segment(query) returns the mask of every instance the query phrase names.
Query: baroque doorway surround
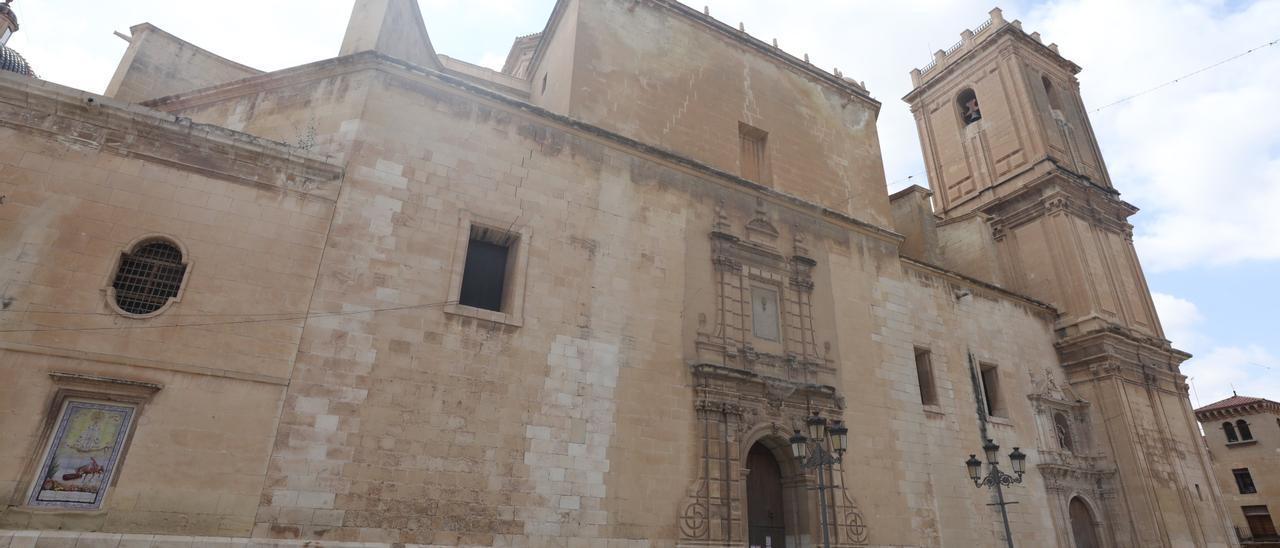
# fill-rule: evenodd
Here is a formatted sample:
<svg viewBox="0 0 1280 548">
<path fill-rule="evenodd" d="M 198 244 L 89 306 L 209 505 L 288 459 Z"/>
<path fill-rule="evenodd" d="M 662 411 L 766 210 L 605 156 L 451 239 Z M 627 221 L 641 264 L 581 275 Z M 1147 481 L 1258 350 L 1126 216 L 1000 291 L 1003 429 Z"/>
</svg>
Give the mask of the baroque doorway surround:
<svg viewBox="0 0 1280 548">
<path fill-rule="evenodd" d="M 814 410 L 831 419 L 843 419 L 844 399 L 833 386 L 837 378 L 830 344 L 820 342 L 815 328 L 814 275 L 818 265 L 799 226 L 777 226 L 765 203 L 757 199 L 753 214 L 738 230 L 730 220 L 724 201 L 717 206 L 710 233 L 711 288 L 715 291 L 710 309 L 688 310 L 689 315 L 698 319 L 690 365 L 696 420 L 696 474 L 677 513 L 680 547 L 739 547 L 752 545 L 759 533 L 783 534 L 782 542 L 772 539 L 772 548 L 811 546 L 821 538 L 817 484 L 819 470 L 804 470 L 791 455 L 789 437 Z M 843 468 L 838 464 L 825 480 L 831 546 L 843 547 L 867 546 L 870 533 L 862 513 L 845 484 Z M 754 514 L 750 502 L 766 482 L 754 474 L 765 474 L 760 463 L 775 463 L 777 479 L 768 479 L 777 494 Z"/>
</svg>

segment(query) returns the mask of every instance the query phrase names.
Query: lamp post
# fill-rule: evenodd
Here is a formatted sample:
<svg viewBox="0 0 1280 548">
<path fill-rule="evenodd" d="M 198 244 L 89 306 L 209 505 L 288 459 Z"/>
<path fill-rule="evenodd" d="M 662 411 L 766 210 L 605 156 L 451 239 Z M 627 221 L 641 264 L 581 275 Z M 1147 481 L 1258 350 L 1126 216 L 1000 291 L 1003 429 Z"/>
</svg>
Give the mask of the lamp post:
<svg viewBox="0 0 1280 548">
<path fill-rule="evenodd" d="M 968 473 L 977 488 L 985 487 L 996 489 L 997 503 L 991 504 L 999 507 L 1003 522 L 1008 548 L 1014 548 L 1007 512 L 1005 506 L 1016 503 L 1004 501 L 1002 487 L 1021 483 L 1025 470 L 1026 455 L 1017 447 L 1009 454 L 1011 465 L 1016 477 L 1005 473 L 1000 470 L 998 464 L 998 452 L 1000 448 L 992 439 L 987 439 L 983 448 L 989 468 L 986 476 L 981 476 L 981 462 L 972 453 L 966 463 Z"/>
<path fill-rule="evenodd" d="M 820 519 L 824 548 L 830 548 L 826 490 L 834 487 L 826 485 L 827 474 L 832 474 L 834 465 L 840 463 L 847 448 L 848 429 L 839 420 L 833 421 L 829 424 L 826 418 L 820 416 L 818 410 L 805 420 L 808 437 L 798 429 L 790 439 L 793 457 L 798 460 L 803 469 L 817 469 L 818 481 L 817 490 L 819 495 Z"/>
</svg>

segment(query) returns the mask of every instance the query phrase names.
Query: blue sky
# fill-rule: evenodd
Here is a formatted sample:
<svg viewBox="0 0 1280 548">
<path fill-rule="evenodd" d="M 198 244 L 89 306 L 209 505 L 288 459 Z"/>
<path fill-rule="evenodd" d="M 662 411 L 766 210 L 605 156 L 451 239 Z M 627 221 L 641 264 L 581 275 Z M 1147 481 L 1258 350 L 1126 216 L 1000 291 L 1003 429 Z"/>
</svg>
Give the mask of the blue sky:
<svg viewBox="0 0 1280 548">
<path fill-rule="evenodd" d="M 1280 308 L 1280 216 L 1273 212 L 1280 200 L 1280 115 L 1274 114 L 1280 88 L 1280 48 L 1278 44 L 1128 102 L 1090 114 L 1112 176 L 1124 198 L 1143 209 L 1134 219 L 1135 240 L 1168 337 L 1179 347 L 1197 355 L 1183 367 L 1195 388 L 1192 401 L 1200 406 L 1230 395 L 1233 384 L 1242 393 L 1280 400 L 1280 342 L 1271 312 Z M 336 55 L 353 1 L 349 0 L 204 0 L 54 1 L 16 0 L 23 28 L 9 44 L 24 53 L 45 79 L 91 91 L 103 91 L 126 44 L 111 34 L 144 20 L 233 60 L 270 71 Z M 765 40 L 777 38 L 784 49 L 864 82 L 883 105 L 879 127 L 890 191 L 913 183 L 926 184 L 913 121 L 900 98 L 910 89 L 909 70 L 927 64 L 933 51 L 957 42 L 961 30 L 983 23 L 993 0 L 896 0 L 892 2 L 865 0 L 699 0 L 688 2 Z M 1085 68 L 1079 77 L 1086 104 L 1095 109 L 1280 37 L 1280 0 L 1054 0 L 1001 2 L 1006 17 L 1060 45 L 1062 54 Z M 514 36 L 542 30 L 553 0 L 419 0 L 427 25 L 438 52 L 488 66 L 500 65 Z"/>
</svg>

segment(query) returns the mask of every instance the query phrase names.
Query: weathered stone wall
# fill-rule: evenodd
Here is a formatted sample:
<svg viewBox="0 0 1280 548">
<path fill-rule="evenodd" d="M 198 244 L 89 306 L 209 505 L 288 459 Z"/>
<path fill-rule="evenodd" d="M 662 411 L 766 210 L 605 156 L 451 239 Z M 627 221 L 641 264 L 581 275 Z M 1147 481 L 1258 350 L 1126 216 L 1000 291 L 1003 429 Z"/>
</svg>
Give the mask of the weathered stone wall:
<svg viewBox="0 0 1280 548">
<path fill-rule="evenodd" d="M 843 387 L 851 405 L 845 415 L 853 417 L 850 461 L 859 464 L 847 470 L 851 486 L 856 486 L 877 543 L 931 546 L 997 546 L 1003 537 L 998 513 L 986 504 L 995 501 L 992 491 L 974 488 L 961 467 L 970 453 L 981 453 L 982 439 L 971 368 L 981 363 L 998 366 L 1001 395 L 1008 409 L 1006 416 L 990 418 L 985 433 L 1002 446 L 1002 465 L 1008 465 L 1007 453 L 1017 446 L 1030 455 L 1029 462 L 1038 462 L 1035 420 L 1027 395 L 1035 392 L 1032 375 L 1055 374 L 1051 314 L 1040 305 L 988 291 L 962 278 L 908 262 L 892 269 L 893 255 L 886 250 L 870 254 L 883 264 L 837 264 L 849 286 L 836 285 L 842 348 L 854 348 L 842 365 Z M 1040 476 L 1032 469 L 1021 486 L 1006 490 L 1006 498 L 1020 503 L 1009 508 L 1016 545 L 1052 546 L 1053 526 Z M 939 401 L 937 406 L 922 405 L 915 366 L 915 348 L 929 349 Z M 859 287 L 869 293 L 855 297 L 850 286 Z"/>
<path fill-rule="evenodd" d="M 36 81 L 0 81 L 0 264 L 0 377 L 6 379 L 0 391 L 0 496 L 6 501 L 0 519 L 3 528 L 73 529 L 213 535 L 244 535 L 250 531 L 275 430 L 275 421 L 293 362 L 341 170 L 275 144 L 220 129 L 194 126 L 164 115 Z M 13 508 L 26 500 L 41 455 L 56 389 L 51 373 L 69 373 L 162 385 L 139 416 L 137 429 L 101 511 L 60 513 Z M 189 271 L 180 297 L 157 317 L 133 318 L 116 313 L 107 296 L 119 255 L 131 244 L 151 235 L 169 238 L 183 248 Z"/>
<path fill-rule="evenodd" d="M 738 126 L 742 122 L 768 132 L 766 147 L 769 172 L 760 182 L 780 191 L 884 227 L 891 225 L 876 127 L 879 104 L 850 85 L 841 86 L 777 58 L 754 50 L 738 38 L 727 36 L 661 2 L 652 5 L 612 0 L 580 4 L 570 116 L 652 145 L 672 151 L 733 174 L 741 174 Z"/>
<path fill-rule="evenodd" d="M 575 90 L 574 82 L 577 77 L 575 69 L 579 48 L 583 47 L 578 38 L 580 4 L 579 0 L 568 0 L 557 4 L 557 11 L 553 16 L 554 32 L 542 36 L 542 43 L 535 59 L 536 64 L 530 67 L 531 72 L 528 76 L 530 83 L 530 102 L 551 111 L 564 115 L 569 115 L 571 111 L 571 99 Z"/>
<path fill-rule="evenodd" d="M 932 264 L 940 264 L 937 219 L 932 209 L 931 192 L 917 185 L 913 185 L 890 196 L 891 211 L 894 219 L 893 229 L 905 237 L 899 249 L 901 255 Z"/>
<path fill-rule="evenodd" d="M 138 102 L 178 93 L 186 92 L 253 76 L 263 72 L 218 56 L 180 39 L 148 23 L 142 23 L 131 28 L 130 44 L 104 94 L 121 101 Z"/>
<path fill-rule="evenodd" d="M 1140 469 L 1147 489 L 1141 492 L 1127 491 L 1123 493 L 1115 510 L 1124 513 L 1115 520 L 1119 541 L 1144 546 L 1157 546 L 1180 542 L 1211 546 L 1229 546 L 1235 535 L 1225 528 L 1218 494 L 1208 473 L 1209 467 L 1192 422 L 1185 392 L 1170 390 L 1155 382 L 1143 382 L 1116 371 L 1092 382 L 1073 384 L 1079 395 L 1095 403 L 1091 411 L 1091 419 L 1108 442 L 1104 447 L 1121 472 L 1121 477 L 1137 475 Z M 1180 521 L 1163 517 L 1174 513 L 1187 517 Z M 1108 419 L 1106 412 L 1119 409 L 1119 414 Z M 1112 441 L 1124 437 L 1128 442 L 1123 444 Z M 1195 493 L 1195 485 L 1201 486 L 1202 493 Z"/>
<path fill-rule="evenodd" d="M 679 486 L 656 480 L 686 462 L 679 417 L 691 414 L 691 404 L 679 394 L 685 381 L 679 355 L 679 323 L 662 320 L 677 316 L 682 288 L 666 272 L 681 265 L 683 250 L 662 243 L 679 242 L 684 206 L 662 185 L 625 183 L 641 162 L 564 131 L 419 79 L 367 72 L 372 87 L 312 309 L 336 311 L 360 302 L 372 307 L 420 306 L 414 310 L 309 322 L 289 392 L 256 534 L 381 542 L 500 543 L 550 542 L 566 538 L 661 537 L 675 520 L 651 501 L 677 498 Z M 523 317 L 506 324 L 478 320 L 465 310 L 447 306 L 458 232 L 464 215 L 528 233 L 528 270 Z M 632 432 L 625 452 L 614 452 L 625 431 Z M 628 477 L 611 489 L 607 477 Z M 325 429 L 321 416 L 337 419 Z M 664 410 L 659 422 L 650 405 Z"/>
<path fill-rule="evenodd" d="M 326 158 L 333 163 L 343 164 L 353 149 L 353 139 L 361 123 L 360 119 L 367 100 L 367 80 L 348 76 L 357 62 L 349 57 L 314 63 L 274 73 L 262 80 L 230 84 L 195 94 L 181 94 L 146 103 L 151 107 L 202 123 L 220 126 L 289 144 L 297 149 Z"/>
<path fill-rule="evenodd" d="M 532 103 L 380 52 L 362 52 L 148 103 L 180 118 L 0 75 L 0 267 L 3 274 L 0 372 L 22 388 L 0 388 L 0 437 L 19 441 L 0 448 L 0 494 L 12 493 L 0 517 L 9 544 L 193 545 L 235 536 L 244 544 L 600 546 L 712 545 L 711 531 L 732 546 L 746 534 L 746 454 L 757 441 L 781 458 L 797 535 L 815 539 L 817 503 L 808 489 L 815 478 L 786 457 L 786 437 L 812 408 L 848 420 L 851 444 L 836 480 L 837 545 L 998 546 L 1003 533 L 988 490 L 972 488 L 962 464 L 988 438 L 1030 454 L 1026 482 L 1009 489 L 1011 525 L 1018 545 L 1068 545 L 1063 507 L 1070 496 L 1088 497 L 1103 529 L 1124 544 L 1225 546 L 1217 497 L 1192 501 L 1187 485 L 1212 482 L 1195 447 L 1175 349 L 1121 328 L 1061 334 L 1060 310 L 995 286 L 997 272 L 1020 273 L 1026 286 L 1052 283 L 1075 304 L 1094 297 L 1081 284 L 1088 274 L 1136 272 L 1108 290 L 1150 303 L 1123 229 L 1124 204 L 1064 187 L 1045 223 L 1033 223 L 1040 199 L 991 216 L 1065 229 L 997 255 L 1001 229 L 976 214 L 938 230 L 890 231 L 893 221 L 926 218 L 923 203 L 890 211 L 873 123 L 879 105 L 847 86 L 671 2 L 567 2 L 540 70 L 555 66 L 544 97 L 535 71 Z M 103 512 L 50 512 L 21 507 L 58 392 L 65 383 L 125 385 L 150 392 Z M 153 232 L 171 237 L 187 250 L 191 273 L 180 299 L 153 319 L 121 318 L 103 293 L 121 247 Z M 456 303 L 471 226 L 510 234 L 513 252 L 503 310 L 479 310 Z M 757 184 L 737 177 L 739 122 L 768 131 L 771 176 Z M 1108 205 L 1107 241 L 1084 258 L 1058 250 L 1099 228 L 1072 220 L 1082 205 Z M 756 336 L 750 284 L 779 288 L 777 337 Z M 1072 410 L 1086 445 L 1072 456 L 1046 425 L 1054 405 Z M 1016 170 L 1028 134 L 1002 131 L 980 147 L 1003 152 L 994 172 Z M 996 366 L 1001 403 L 996 418 L 980 412 L 975 367 Z M 939 401 L 923 405 L 914 361 L 918 349 L 929 350 Z M 1072 272 L 1076 279 L 1036 278 L 1010 266 L 1021 254 Z M 184 318 L 284 312 L 288 319 L 184 325 Z M 387 17 L 352 28 L 391 38 L 417 35 Z M 924 256 L 936 236 L 941 267 L 909 259 L 903 245 Z M 54 533 L 53 529 L 159 534 L 154 538 Z M 1024 116 L 1012 108 L 991 112 L 992 123 Z M 269 142 L 191 119 L 290 143 Z M 1151 312 L 1146 333 L 1160 335 Z"/>
<path fill-rule="evenodd" d="M 573 539 L 646 539 L 662 546 L 676 538 L 676 508 L 693 476 L 695 428 L 685 349 L 692 332 L 674 320 L 705 299 L 711 280 L 686 281 L 687 261 L 711 265 L 704 245 L 719 202 L 728 200 L 740 223 L 756 205 L 745 185 L 702 175 L 631 151 L 606 137 L 577 130 L 466 93 L 449 83 L 392 69 L 363 72 L 370 93 L 312 308 L 318 312 L 354 306 L 416 309 L 308 322 L 288 397 L 255 535 L 388 542 L 554 544 Z M 880 450 L 921 456 L 850 469 L 850 485 L 869 516 L 874 543 L 929 544 L 911 532 L 923 525 L 961 538 L 990 539 L 991 531 L 969 532 L 964 521 L 984 517 L 987 493 L 963 487 L 964 477 L 908 480 L 933 467 L 953 468 L 980 445 L 964 357 L 969 349 L 1009 368 L 1010 424 L 1027 423 L 1023 363 L 1040 363 L 1051 350 L 1047 320 L 990 294 L 962 315 L 948 283 L 904 272 L 893 246 L 884 241 L 794 210 L 775 195 L 765 205 L 774 224 L 804 227 L 821 265 L 815 281 L 834 297 L 819 299 L 820 338 L 836 348 L 838 380 L 859 440 L 849 462 L 873 462 Z M 464 309 L 447 305 L 459 233 L 467 217 L 530 234 L 524 316 L 503 322 L 479 321 Z M 911 357 L 918 324 L 937 340 L 940 382 L 950 393 L 940 420 L 920 412 Z M 947 531 L 931 508 L 935 480 L 971 507 Z M 1031 499 L 1019 524 L 1043 529 L 1046 510 Z M 896 499 L 900 481 L 919 486 L 917 495 Z M 1010 435 L 997 438 L 1003 443 L 1031 448 L 1035 441 Z M 972 330 L 971 343 L 956 342 L 950 328 Z M 935 451 L 917 451 L 923 437 L 939 440 Z M 899 521 L 909 507 L 915 521 Z"/>
</svg>

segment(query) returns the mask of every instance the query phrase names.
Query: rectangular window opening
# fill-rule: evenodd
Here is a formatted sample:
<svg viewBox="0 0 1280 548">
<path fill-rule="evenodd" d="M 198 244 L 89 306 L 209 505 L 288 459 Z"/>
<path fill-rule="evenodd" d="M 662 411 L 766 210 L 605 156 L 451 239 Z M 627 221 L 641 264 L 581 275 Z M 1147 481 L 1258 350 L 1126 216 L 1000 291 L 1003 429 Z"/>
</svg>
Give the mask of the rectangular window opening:
<svg viewBox="0 0 1280 548">
<path fill-rule="evenodd" d="M 740 154 L 741 176 L 746 179 L 757 182 L 768 183 L 769 171 L 767 149 L 767 132 L 741 122 L 739 126 L 740 142 Z"/>
<path fill-rule="evenodd" d="M 1246 468 L 1239 469 L 1233 469 L 1232 472 L 1235 478 L 1237 485 L 1240 494 L 1252 494 L 1257 492 L 1256 487 L 1252 479 L 1250 471 Z"/>
<path fill-rule="evenodd" d="M 983 393 L 987 413 L 989 416 L 1002 417 L 1008 416 L 1000 389 L 998 372 L 996 365 L 982 364 L 980 370 L 980 374 Z"/>
<path fill-rule="evenodd" d="M 504 312 L 504 305 L 507 299 L 507 287 L 511 264 L 511 252 L 518 235 L 501 230 L 473 224 L 468 244 L 459 299 L 459 304 L 466 306 L 500 312 Z"/>
<path fill-rule="evenodd" d="M 933 369 L 931 361 L 930 350 L 916 347 L 915 350 L 915 362 L 922 405 L 938 405 L 937 396 Z"/>
</svg>

